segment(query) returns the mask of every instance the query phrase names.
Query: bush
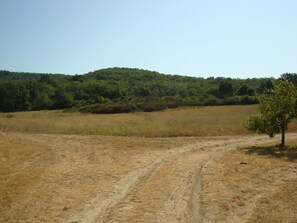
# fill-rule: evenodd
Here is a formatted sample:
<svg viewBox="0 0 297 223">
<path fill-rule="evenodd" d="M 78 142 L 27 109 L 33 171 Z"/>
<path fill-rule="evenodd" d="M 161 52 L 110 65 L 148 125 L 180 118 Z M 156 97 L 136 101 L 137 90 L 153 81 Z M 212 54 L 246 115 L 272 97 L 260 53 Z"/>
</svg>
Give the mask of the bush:
<svg viewBox="0 0 297 223">
<path fill-rule="evenodd" d="M 168 108 L 167 105 L 159 103 L 152 103 L 144 105 L 142 110 L 145 112 L 149 112 L 158 111 L 164 110 Z"/>
<path fill-rule="evenodd" d="M 179 105 L 178 104 L 171 102 L 167 104 L 168 103 L 165 103 L 152 101 L 150 102 L 113 102 L 101 104 L 86 105 L 79 110 L 81 112 L 91 113 L 102 114 L 124 113 L 126 113 L 140 111 L 148 112 L 159 111 L 166 109 L 170 106 L 172 108 L 176 107 Z"/>
<path fill-rule="evenodd" d="M 217 105 L 221 105 L 221 100 L 217 98 L 207 98 L 209 99 L 205 100 L 204 105 L 212 106 Z"/>
<path fill-rule="evenodd" d="M 93 104 L 95 105 L 87 106 L 86 106 L 80 109 L 80 112 L 92 113 L 99 114 L 106 114 L 123 113 L 127 113 L 131 112 L 136 111 L 136 107 L 135 105 L 127 104 Z"/>
<path fill-rule="evenodd" d="M 242 105 L 257 104 L 258 102 L 257 98 L 252 96 L 236 96 L 228 98 L 222 100 L 222 104 L 225 105 Z"/>
</svg>

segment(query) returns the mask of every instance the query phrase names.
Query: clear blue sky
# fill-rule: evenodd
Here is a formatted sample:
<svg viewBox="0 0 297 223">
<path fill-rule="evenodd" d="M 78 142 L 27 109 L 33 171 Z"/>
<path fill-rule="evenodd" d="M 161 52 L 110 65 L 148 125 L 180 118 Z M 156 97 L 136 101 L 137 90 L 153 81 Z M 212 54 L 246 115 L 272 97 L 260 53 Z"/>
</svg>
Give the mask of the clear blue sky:
<svg viewBox="0 0 297 223">
<path fill-rule="evenodd" d="M 0 70 L 61 73 L 70 74 L 80 74 L 107 67 L 133 67 L 153 70 L 164 73 L 206 77 L 211 76 L 223 76 L 243 78 L 252 77 L 264 77 L 271 76 L 276 77 L 285 72 L 297 72 L 297 0 L 121 0 L 0 0 Z"/>
</svg>

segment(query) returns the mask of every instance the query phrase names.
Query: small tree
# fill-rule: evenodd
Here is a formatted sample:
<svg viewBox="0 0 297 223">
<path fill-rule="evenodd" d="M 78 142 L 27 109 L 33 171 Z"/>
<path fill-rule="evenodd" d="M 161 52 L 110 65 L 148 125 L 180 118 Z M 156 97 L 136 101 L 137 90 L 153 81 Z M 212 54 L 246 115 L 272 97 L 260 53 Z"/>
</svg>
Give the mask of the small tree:
<svg viewBox="0 0 297 223">
<path fill-rule="evenodd" d="M 271 89 L 266 91 L 259 99 L 260 103 L 259 107 L 260 111 L 260 115 L 254 115 L 250 116 L 245 124 L 246 130 L 253 131 L 259 134 L 266 134 L 273 138 L 277 133 L 282 133 L 282 139 L 281 146 L 285 146 L 285 131 L 288 125 L 293 119 L 297 117 L 297 97 L 296 90 L 293 84 L 287 81 L 280 81 Z"/>
</svg>

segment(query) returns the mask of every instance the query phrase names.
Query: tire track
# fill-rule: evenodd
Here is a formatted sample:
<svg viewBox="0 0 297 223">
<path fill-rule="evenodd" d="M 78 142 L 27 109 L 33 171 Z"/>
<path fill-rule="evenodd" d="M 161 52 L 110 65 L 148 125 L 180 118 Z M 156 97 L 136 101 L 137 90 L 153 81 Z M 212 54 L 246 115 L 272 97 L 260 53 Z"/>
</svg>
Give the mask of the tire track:
<svg viewBox="0 0 297 223">
<path fill-rule="evenodd" d="M 201 198 L 203 189 L 202 180 L 203 174 L 205 174 L 205 170 L 207 167 L 209 165 L 225 153 L 233 149 L 244 146 L 246 146 L 251 142 L 248 142 L 244 140 L 240 140 L 224 142 L 218 145 L 212 150 L 208 152 L 203 154 L 203 156 L 194 168 L 190 169 L 185 176 L 186 182 L 183 188 L 182 192 L 177 190 L 172 197 L 176 199 L 169 199 L 165 202 L 163 211 L 159 212 L 159 218 L 156 222 L 203 222 L 204 218 L 203 209 L 201 203 Z M 260 141 L 258 142 L 267 141 L 262 137 L 254 137 L 254 139 Z"/>
<path fill-rule="evenodd" d="M 228 151 L 239 147 L 248 146 L 269 141 L 269 139 L 262 136 L 246 136 L 237 138 L 227 137 L 217 137 L 216 140 L 205 141 L 189 146 L 173 149 L 154 161 L 138 169 L 133 170 L 119 180 L 114 187 L 95 198 L 86 205 L 81 212 L 72 217 L 69 222 L 91 223 L 94 222 L 129 222 L 133 221 L 148 222 L 203 222 L 206 220 L 204 216 L 201 200 L 203 189 L 202 180 L 203 174 L 206 174 L 205 170 L 218 158 Z"/>
<path fill-rule="evenodd" d="M 107 222 L 110 212 L 115 209 L 117 205 L 136 189 L 138 187 L 144 184 L 147 180 L 161 165 L 182 155 L 186 153 L 190 152 L 194 150 L 200 149 L 208 145 L 208 147 L 215 146 L 218 142 L 214 142 L 210 143 L 208 142 L 206 144 L 201 142 L 201 145 L 196 144 L 189 146 L 178 148 L 176 150 L 167 152 L 166 154 L 149 164 L 138 169 L 134 170 L 130 172 L 117 182 L 115 186 L 111 190 L 107 191 L 95 198 L 87 204 L 81 212 L 74 216 L 69 220 L 70 223 L 75 222 L 85 223 L 100 222 Z"/>
</svg>

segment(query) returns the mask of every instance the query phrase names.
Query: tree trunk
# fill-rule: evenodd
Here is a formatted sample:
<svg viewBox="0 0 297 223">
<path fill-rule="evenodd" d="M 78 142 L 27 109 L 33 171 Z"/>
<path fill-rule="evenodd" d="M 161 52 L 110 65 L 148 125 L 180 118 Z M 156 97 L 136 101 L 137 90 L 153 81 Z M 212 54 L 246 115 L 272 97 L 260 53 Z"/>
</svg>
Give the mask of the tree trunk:
<svg viewBox="0 0 297 223">
<path fill-rule="evenodd" d="M 282 140 L 281 147 L 284 147 L 285 145 L 285 126 L 280 127 L 282 128 Z"/>
</svg>

